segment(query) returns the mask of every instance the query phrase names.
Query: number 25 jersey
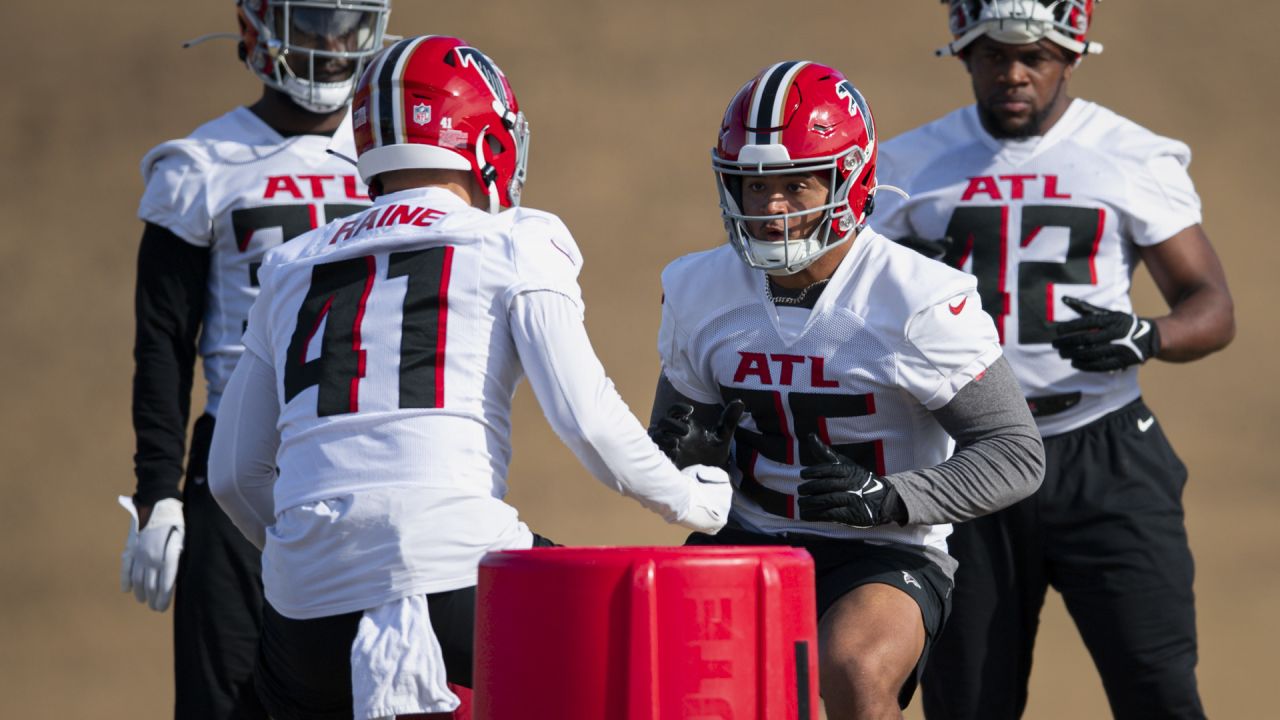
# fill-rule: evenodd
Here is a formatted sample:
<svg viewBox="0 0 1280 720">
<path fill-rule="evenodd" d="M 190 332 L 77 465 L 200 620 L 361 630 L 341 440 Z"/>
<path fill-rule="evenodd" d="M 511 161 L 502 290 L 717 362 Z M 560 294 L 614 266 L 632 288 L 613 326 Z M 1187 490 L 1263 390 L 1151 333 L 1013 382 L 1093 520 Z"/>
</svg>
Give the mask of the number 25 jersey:
<svg viewBox="0 0 1280 720">
<path fill-rule="evenodd" d="M 1153 246 L 1200 222 L 1200 202 L 1186 170 L 1191 154 L 1185 144 L 1159 136 L 1094 103 L 1077 99 L 1043 137 L 997 140 L 982 127 L 975 106 L 963 108 L 883 144 L 880 151 L 879 182 L 903 188 L 911 197 L 905 200 L 886 192 L 877 194 L 876 227 L 890 237 L 952 238 L 952 243 L 943 261 L 976 275 L 984 308 L 994 319 L 1006 354 L 1030 403 L 1044 406 L 1036 421 L 1046 437 L 1078 428 L 1134 400 L 1139 394 L 1136 366 L 1113 374 L 1075 371 L 1052 347 L 1053 323 L 1078 317 L 1061 300 L 1070 295 L 1107 309 L 1132 312 L 1129 292 L 1140 246 Z M 1057 400 L 1053 413 L 1045 399 Z"/>
<path fill-rule="evenodd" d="M 797 493 L 802 467 L 819 463 L 807 447 L 810 434 L 880 475 L 929 467 L 943 462 L 951 452 L 951 440 L 932 415 L 1001 356 L 991 321 L 982 311 L 973 278 L 924 258 L 869 229 L 862 230 L 811 310 L 777 307 L 767 296 L 764 274 L 745 265 L 728 245 L 682 258 L 669 265 L 662 275 L 664 298 L 659 347 L 665 376 L 679 392 L 699 403 L 718 404 L 740 398 L 748 410 L 735 436 L 733 517 L 748 529 L 769 534 L 796 532 L 827 537 L 892 542 L 944 549 L 950 525 L 888 525 L 862 530 L 836 523 L 804 521 L 797 516 Z"/>
</svg>

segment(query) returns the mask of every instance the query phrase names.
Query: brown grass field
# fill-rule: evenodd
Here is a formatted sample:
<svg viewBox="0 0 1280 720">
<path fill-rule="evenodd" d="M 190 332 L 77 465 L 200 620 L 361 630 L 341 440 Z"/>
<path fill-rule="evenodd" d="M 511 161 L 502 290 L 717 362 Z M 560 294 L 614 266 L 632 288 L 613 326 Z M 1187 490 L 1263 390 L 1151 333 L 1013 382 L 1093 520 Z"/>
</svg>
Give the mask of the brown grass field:
<svg viewBox="0 0 1280 720">
<path fill-rule="evenodd" d="M 0 377 L 8 378 L 0 411 L 0 718 L 164 718 L 171 714 L 171 624 L 117 591 L 118 560 L 127 524 L 113 497 L 132 490 L 129 404 L 139 159 L 148 148 L 257 95 L 259 88 L 226 41 L 181 51 L 180 42 L 206 32 L 235 29 L 232 0 L 175 3 L 67 1 L 10 5 L 11 39 L 0 47 L 6 78 L 0 112 L 0 216 L 14 222 L 0 236 L 0 323 L 9 349 L 0 354 Z M 708 160 L 722 109 L 741 82 L 779 58 L 812 58 L 841 67 L 868 96 L 886 138 L 971 101 L 967 77 L 958 61 L 933 59 L 931 51 L 948 40 L 944 8 L 929 0 L 801 4 L 811 12 L 778 2 L 531 0 L 448 3 L 396 0 L 392 32 L 458 34 L 490 53 L 507 72 L 534 127 L 528 205 L 559 213 L 573 230 L 588 262 L 582 281 L 597 349 L 624 397 L 646 417 L 657 367 L 658 272 L 670 258 L 724 242 Z M 1274 139 L 1278 66 L 1274 46 L 1280 6 L 1243 0 L 1138 2 L 1103 2 L 1092 37 L 1107 46 L 1075 75 L 1074 91 L 1191 145 L 1209 233 L 1225 263 L 1237 303 L 1238 339 L 1225 353 L 1185 367 L 1157 363 L 1143 372 L 1146 395 L 1193 474 L 1185 499 L 1199 571 L 1200 683 L 1213 718 L 1277 717 L 1270 672 L 1280 640 L 1279 492 L 1272 434 L 1280 427 L 1276 370 L 1280 341 L 1274 287 L 1280 244 L 1271 241 L 1280 152 Z M 682 534 L 595 483 L 551 433 L 527 389 L 519 395 L 512 500 L 538 530 L 570 544 L 673 544 Z M 1052 598 L 1045 610 L 1028 717 L 1049 719 L 1107 717 L 1101 686 L 1060 602 Z M 1158 296 L 1140 271 L 1139 308 L 1159 313 Z"/>
</svg>

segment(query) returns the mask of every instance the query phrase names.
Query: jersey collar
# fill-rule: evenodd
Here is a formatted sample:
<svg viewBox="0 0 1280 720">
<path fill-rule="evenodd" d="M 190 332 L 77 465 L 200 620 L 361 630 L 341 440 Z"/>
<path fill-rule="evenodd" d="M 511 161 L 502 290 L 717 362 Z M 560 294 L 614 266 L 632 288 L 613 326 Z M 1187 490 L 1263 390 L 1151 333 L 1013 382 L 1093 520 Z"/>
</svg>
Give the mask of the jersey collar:
<svg viewBox="0 0 1280 720">
<path fill-rule="evenodd" d="M 992 136 L 983 125 L 978 114 L 976 104 L 970 105 L 965 112 L 965 120 L 971 134 L 994 153 L 1014 164 L 1027 161 L 1052 147 L 1064 138 L 1070 137 L 1079 123 L 1079 119 L 1086 110 L 1087 101 L 1074 97 L 1061 117 L 1046 134 L 1022 139 L 1003 139 Z"/>
<path fill-rule="evenodd" d="M 397 202 L 402 203 L 408 202 L 430 204 L 434 207 L 451 210 L 470 207 L 462 198 L 450 191 L 439 187 L 420 187 L 407 189 L 379 196 L 373 203 L 374 206 L 382 206 Z"/>
</svg>

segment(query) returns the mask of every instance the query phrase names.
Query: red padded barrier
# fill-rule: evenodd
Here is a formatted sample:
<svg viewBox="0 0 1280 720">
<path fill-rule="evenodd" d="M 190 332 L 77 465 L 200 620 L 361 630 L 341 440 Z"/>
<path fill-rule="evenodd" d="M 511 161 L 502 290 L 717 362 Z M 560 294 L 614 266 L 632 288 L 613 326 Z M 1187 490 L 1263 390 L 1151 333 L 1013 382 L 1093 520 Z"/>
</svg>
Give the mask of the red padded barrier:
<svg viewBox="0 0 1280 720">
<path fill-rule="evenodd" d="M 787 547 L 661 547 L 657 548 L 547 548 L 491 553 L 482 560 L 479 573 L 473 713 L 476 720 L 811 720 L 817 717 L 816 630 L 813 565 L 806 551 Z"/>
</svg>

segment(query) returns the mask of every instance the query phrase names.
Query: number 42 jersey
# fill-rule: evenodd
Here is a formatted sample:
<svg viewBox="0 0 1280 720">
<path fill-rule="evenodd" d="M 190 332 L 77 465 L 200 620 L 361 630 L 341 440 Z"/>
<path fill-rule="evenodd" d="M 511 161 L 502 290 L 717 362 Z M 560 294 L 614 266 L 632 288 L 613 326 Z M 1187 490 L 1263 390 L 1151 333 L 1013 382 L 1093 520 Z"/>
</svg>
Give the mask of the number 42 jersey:
<svg viewBox="0 0 1280 720">
<path fill-rule="evenodd" d="M 1139 394 L 1136 366 L 1113 374 L 1075 371 L 1052 347 L 1053 323 L 1077 317 L 1062 301 L 1063 296 L 1075 296 L 1102 308 L 1131 312 L 1129 293 L 1139 246 L 1152 246 L 1201 221 L 1199 200 L 1186 170 L 1191 153 L 1184 144 L 1159 136 L 1098 105 L 1077 99 L 1043 137 L 997 140 L 982 127 L 975 106 L 968 106 L 883 144 L 880 151 L 879 182 L 904 188 L 910 199 L 880 192 L 873 222 L 888 237 L 952 238 L 944 262 L 976 275 L 983 306 L 995 322 L 1004 349 L 1045 437 L 1076 429 L 1134 400 Z"/>
</svg>

